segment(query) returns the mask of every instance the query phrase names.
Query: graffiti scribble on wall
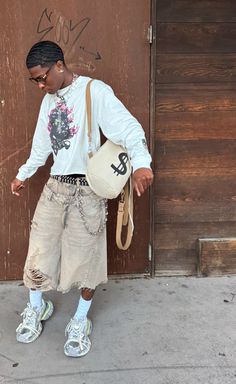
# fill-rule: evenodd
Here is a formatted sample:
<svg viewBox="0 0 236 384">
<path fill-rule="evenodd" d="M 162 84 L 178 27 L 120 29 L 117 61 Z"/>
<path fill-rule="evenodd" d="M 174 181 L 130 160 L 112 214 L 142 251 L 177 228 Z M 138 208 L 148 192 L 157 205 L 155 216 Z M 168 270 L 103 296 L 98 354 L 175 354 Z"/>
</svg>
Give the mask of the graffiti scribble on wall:
<svg viewBox="0 0 236 384">
<path fill-rule="evenodd" d="M 48 8 L 45 8 L 40 15 L 39 20 L 37 26 L 37 33 L 40 37 L 39 41 L 47 39 L 50 39 L 56 42 L 63 48 L 65 55 L 66 59 L 70 61 L 73 60 L 73 52 L 76 45 L 77 49 L 81 37 L 85 32 L 88 26 L 91 21 L 91 17 L 86 17 L 78 21 L 69 20 L 57 12 L 48 10 Z M 101 60 L 102 58 L 99 52 L 94 52 L 90 49 L 88 49 L 83 45 L 79 45 L 79 49 L 87 56 L 94 60 Z M 83 58 L 79 58 L 76 65 L 81 67 L 81 66 L 91 71 L 95 71 L 95 66 L 90 62 L 85 62 Z"/>
</svg>

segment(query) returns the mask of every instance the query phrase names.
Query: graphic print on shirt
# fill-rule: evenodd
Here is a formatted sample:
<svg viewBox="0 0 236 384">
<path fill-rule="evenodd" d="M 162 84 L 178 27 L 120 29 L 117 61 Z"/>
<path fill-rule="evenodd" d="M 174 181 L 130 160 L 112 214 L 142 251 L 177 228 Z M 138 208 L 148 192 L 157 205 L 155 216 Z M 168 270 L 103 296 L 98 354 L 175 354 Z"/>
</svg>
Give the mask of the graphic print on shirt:
<svg viewBox="0 0 236 384">
<path fill-rule="evenodd" d="M 64 148 L 68 150 L 71 144 L 70 139 L 78 132 L 79 126 L 73 125 L 74 118 L 73 113 L 73 107 L 69 109 L 64 102 L 58 101 L 55 108 L 50 111 L 49 118 L 48 129 L 50 136 L 51 143 L 54 154 L 57 155 L 59 150 Z"/>
</svg>

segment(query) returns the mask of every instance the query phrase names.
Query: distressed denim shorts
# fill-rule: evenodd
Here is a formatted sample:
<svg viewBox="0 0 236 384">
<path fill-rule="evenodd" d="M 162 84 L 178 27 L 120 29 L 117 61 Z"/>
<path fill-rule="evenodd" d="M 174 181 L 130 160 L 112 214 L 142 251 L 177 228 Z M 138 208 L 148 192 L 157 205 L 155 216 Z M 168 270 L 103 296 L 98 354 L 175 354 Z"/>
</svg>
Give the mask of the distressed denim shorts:
<svg viewBox="0 0 236 384">
<path fill-rule="evenodd" d="M 106 234 L 106 219 L 107 211 L 106 200 L 93 193 L 89 186 L 80 186 L 77 179 L 77 185 L 70 184 L 56 180 L 50 177 L 44 188 L 36 208 L 31 228 L 28 253 L 24 269 L 24 283 L 26 287 L 46 291 L 53 289 L 63 292 L 67 292 L 73 287 L 95 289 L 99 284 L 107 282 L 107 257 Z"/>
</svg>

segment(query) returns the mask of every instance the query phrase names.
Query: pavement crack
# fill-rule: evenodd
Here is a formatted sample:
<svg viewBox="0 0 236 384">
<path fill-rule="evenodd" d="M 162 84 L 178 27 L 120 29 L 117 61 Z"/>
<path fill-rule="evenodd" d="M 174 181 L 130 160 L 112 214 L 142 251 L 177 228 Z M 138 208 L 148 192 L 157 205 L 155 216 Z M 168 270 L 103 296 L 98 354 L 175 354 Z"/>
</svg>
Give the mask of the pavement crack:
<svg viewBox="0 0 236 384">
<path fill-rule="evenodd" d="M 100 374 L 107 373 L 126 372 L 152 370 L 175 370 L 184 369 L 182 370 L 191 369 L 195 370 L 200 369 L 213 369 L 211 370 L 220 369 L 225 370 L 232 369 L 236 369 L 236 365 L 232 366 L 222 366 L 216 365 L 212 366 L 206 365 L 193 366 L 193 365 L 188 366 L 184 365 L 178 365 L 174 366 L 159 366 L 145 367 L 123 368 L 108 369 L 100 370 L 96 370 L 90 371 L 92 370 L 68 373 L 41 375 L 42 376 L 24 377 L 19 380 L 24 380 L 24 381 L 37 379 L 52 378 L 67 377 L 80 376 L 88 374 Z"/>
<path fill-rule="evenodd" d="M 1 353 L 0 352 L 0 357 L 1 357 L 15 364 L 18 363 L 16 361 Z"/>
</svg>

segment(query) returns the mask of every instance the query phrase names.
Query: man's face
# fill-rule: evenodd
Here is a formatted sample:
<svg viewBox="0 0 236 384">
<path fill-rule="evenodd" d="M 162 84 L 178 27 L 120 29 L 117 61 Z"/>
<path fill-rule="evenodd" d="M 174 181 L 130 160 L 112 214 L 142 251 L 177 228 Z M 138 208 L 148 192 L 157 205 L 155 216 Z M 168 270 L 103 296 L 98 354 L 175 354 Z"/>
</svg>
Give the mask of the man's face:
<svg viewBox="0 0 236 384">
<path fill-rule="evenodd" d="M 29 69 L 30 77 L 31 75 L 30 80 L 34 83 L 42 90 L 46 93 L 53 94 L 60 89 L 63 85 L 64 80 L 63 69 L 63 64 L 60 62 L 58 62 L 46 67 L 41 67 L 41 65 L 36 66 Z"/>
</svg>

